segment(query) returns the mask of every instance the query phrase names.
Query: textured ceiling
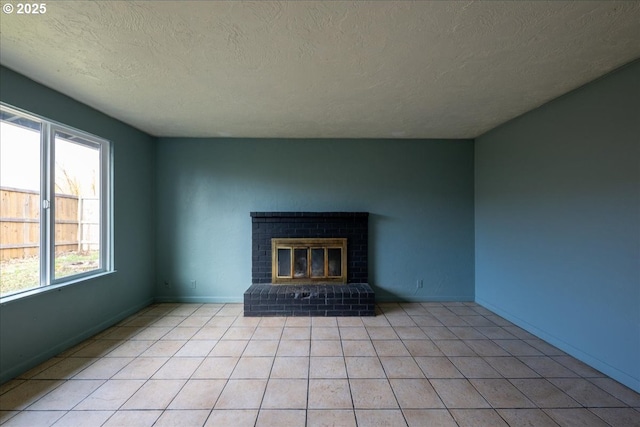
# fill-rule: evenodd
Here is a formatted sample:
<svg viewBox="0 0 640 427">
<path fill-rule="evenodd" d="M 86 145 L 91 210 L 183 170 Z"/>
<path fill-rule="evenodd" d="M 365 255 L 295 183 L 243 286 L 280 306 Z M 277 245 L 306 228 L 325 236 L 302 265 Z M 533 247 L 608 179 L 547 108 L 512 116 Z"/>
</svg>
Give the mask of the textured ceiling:
<svg viewBox="0 0 640 427">
<path fill-rule="evenodd" d="M 640 2 L 608 1 L 497 1 L 355 1 L 259 2 L 167 1 L 48 1 L 45 15 L 0 14 L 0 60 L 1 64 L 155 136 L 192 136 L 354 138 L 471 138 L 640 57 Z"/>
</svg>

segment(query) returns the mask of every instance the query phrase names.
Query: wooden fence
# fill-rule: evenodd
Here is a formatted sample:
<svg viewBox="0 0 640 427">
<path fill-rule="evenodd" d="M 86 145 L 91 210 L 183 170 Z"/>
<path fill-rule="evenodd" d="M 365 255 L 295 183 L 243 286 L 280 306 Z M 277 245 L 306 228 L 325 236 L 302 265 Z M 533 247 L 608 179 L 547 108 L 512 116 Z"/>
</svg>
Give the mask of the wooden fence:
<svg viewBox="0 0 640 427">
<path fill-rule="evenodd" d="M 35 191 L 1 187 L 0 192 L 0 260 L 4 260 L 37 256 L 39 252 L 40 230 L 40 199 L 39 192 Z M 55 247 L 56 253 L 75 251 L 83 251 L 97 249 L 98 243 L 97 235 L 98 223 L 97 198 L 86 199 L 71 195 L 55 194 Z"/>
</svg>

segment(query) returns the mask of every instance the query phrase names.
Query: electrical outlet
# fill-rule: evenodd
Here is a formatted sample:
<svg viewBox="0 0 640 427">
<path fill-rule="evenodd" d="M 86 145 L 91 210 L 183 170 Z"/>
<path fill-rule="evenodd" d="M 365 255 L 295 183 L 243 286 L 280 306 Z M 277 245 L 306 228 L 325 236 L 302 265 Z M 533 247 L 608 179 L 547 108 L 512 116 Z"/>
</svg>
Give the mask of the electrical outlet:
<svg viewBox="0 0 640 427">
<path fill-rule="evenodd" d="M 190 283 L 190 288 L 195 289 L 196 287 L 196 280 L 191 280 Z"/>
<path fill-rule="evenodd" d="M 423 281 L 422 279 L 418 279 L 416 284 L 416 288 L 419 289 L 423 288 Z"/>
</svg>

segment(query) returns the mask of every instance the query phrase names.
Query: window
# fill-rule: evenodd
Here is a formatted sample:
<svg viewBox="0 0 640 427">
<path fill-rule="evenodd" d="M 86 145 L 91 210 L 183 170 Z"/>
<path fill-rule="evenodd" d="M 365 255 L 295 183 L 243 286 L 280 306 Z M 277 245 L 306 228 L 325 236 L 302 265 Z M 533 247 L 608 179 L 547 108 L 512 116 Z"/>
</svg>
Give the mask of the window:
<svg viewBox="0 0 640 427">
<path fill-rule="evenodd" d="M 110 149 L 109 141 L 86 133 L 0 104 L 0 298 L 52 285 L 58 285 L 105 272 L 111 271 Z"/>
</svg>

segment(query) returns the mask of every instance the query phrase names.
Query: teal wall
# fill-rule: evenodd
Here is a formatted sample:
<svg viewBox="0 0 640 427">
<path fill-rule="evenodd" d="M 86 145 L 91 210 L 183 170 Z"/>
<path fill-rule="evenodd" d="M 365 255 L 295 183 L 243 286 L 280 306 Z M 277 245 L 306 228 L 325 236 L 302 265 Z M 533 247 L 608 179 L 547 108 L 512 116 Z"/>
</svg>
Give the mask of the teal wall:
<svg viewBox="0 0 640 427">
<path fill-rule="evenodd" d="M 158 232 L 157 237 L 157 290 L 160 300 L 203 301 L 242 301 L 243 292 L 251 285 L 251 211 L 369 211 L 370 238 L 369 276 L 378 300 L 474 300 L 473 185 L 473 142 L 468 140 L 304 140 L 160 138 L 157 149 Z M 425 281 L 422 289 L 415 288 L 418 279 Z M 196 289 L 189 288 L 192 280 L 196 280 Z"/>
<path fill-rule="evenodd" d="M 634 389 L 640 392 L 640 62 L 636 61 L 616 72 L 562 97 L 476 139 L 475 167 L 476 301 Z"/>
<path fill-rule="evenodd" d="M 155 235 L 154 139 L 147 135 L 56 92 L 46 88 L 4 67 L 0 67 L 0 100 L 9 104 L 111 140 L 114 152 L 115 267 L 117 272 L 77 284 L 0 304 L 0 383 L 43 361 L 147 305 L 154 299 L 155 265 L 154 249 Z"/>
</svg>

